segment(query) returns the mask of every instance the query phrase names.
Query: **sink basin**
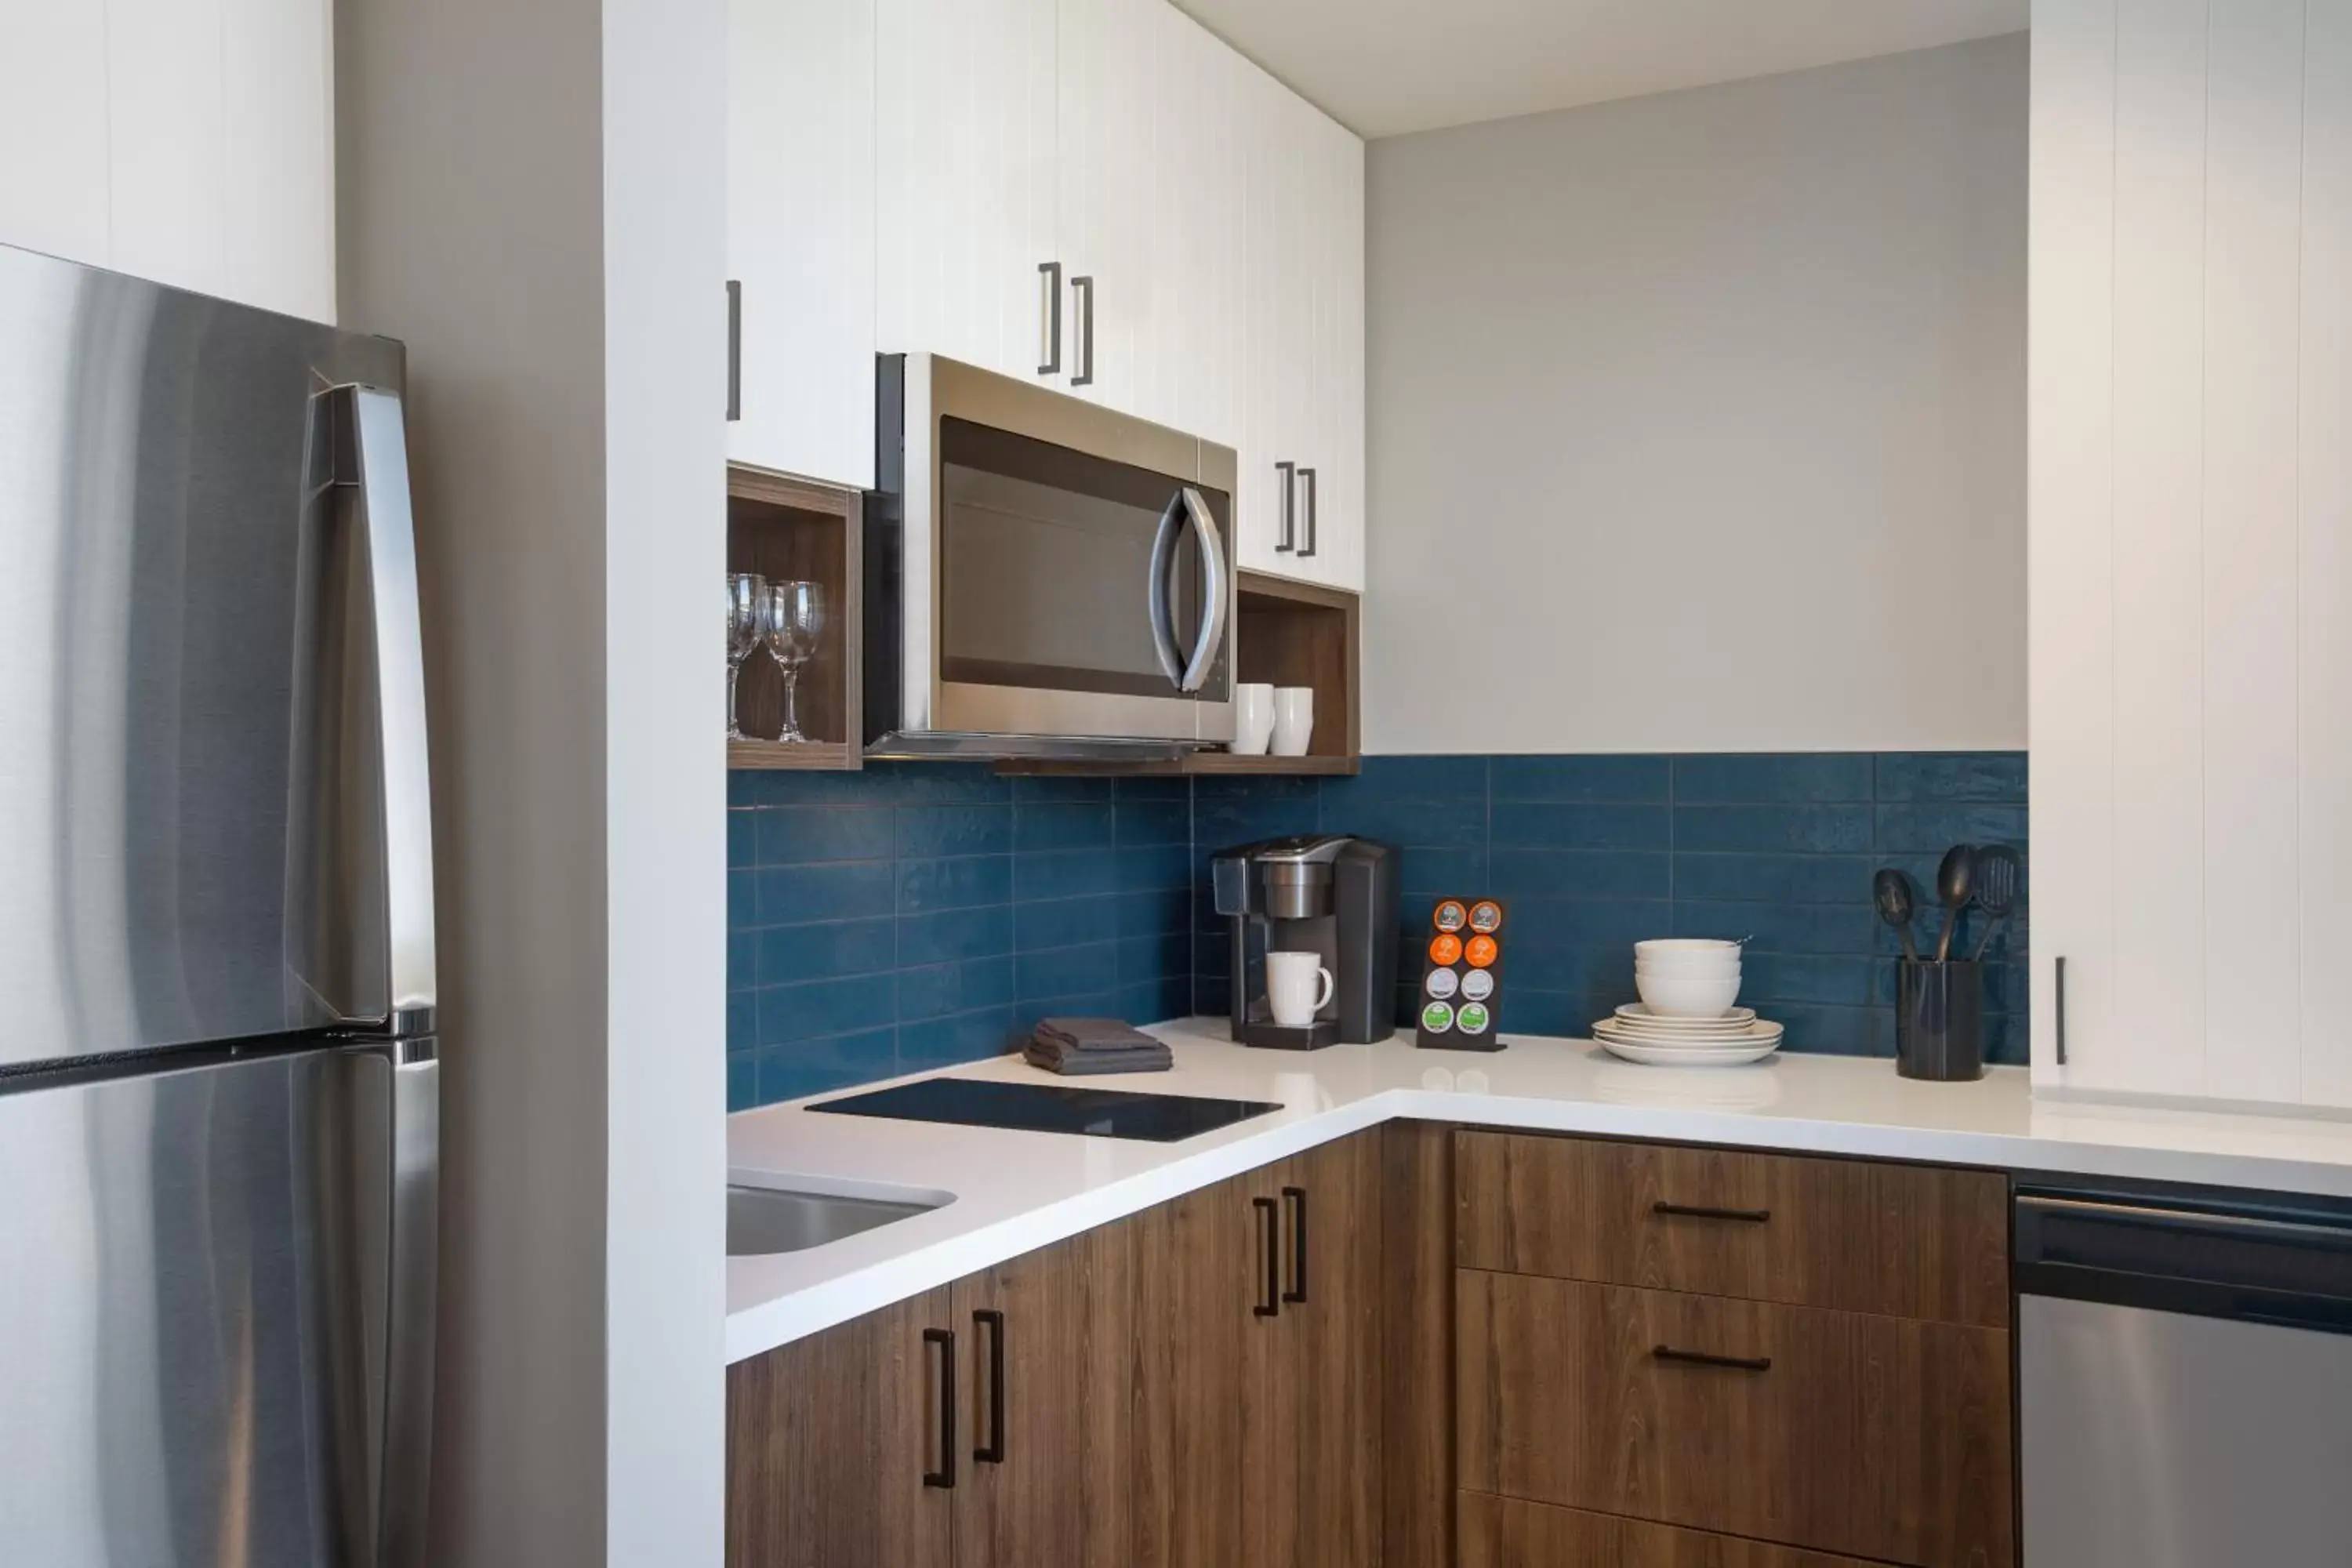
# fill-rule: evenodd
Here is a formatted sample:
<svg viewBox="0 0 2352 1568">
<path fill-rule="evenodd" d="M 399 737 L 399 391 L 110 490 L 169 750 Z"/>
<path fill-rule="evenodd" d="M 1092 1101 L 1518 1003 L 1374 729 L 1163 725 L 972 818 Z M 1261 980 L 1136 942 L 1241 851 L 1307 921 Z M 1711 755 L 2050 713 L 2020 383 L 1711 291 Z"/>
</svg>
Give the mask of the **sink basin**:
<svg viewBox="0 0 2352 1568">
<path fill-rule="evenodd" d="M 950 1194 L 910 1189 L 892 1189 L 887 1197 L 876 1192 L 844 1193 L 730 1184 L 728 1189 L 727 1250 L 730 1256 L 764 1255 L 806 1249 L 930 1211 L 952 1200 Z"/>
</svg>

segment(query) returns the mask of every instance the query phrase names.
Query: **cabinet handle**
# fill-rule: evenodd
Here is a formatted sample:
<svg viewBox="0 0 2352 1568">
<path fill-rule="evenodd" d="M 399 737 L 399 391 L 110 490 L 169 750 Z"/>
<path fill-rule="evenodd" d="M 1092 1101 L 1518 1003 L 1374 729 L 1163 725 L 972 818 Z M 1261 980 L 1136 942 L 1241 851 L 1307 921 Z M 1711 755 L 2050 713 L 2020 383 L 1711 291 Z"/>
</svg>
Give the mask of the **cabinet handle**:
<svg viewBox="0 0 2352 1568">
<path fill-rule="evenodd" d="M 2066 999 L 2065 995 L 2066 957 L 2061 956 L 2055 960 L 2055 983 L 2054 1002 L 2055 1022 L 2055 1061 L 2058 1066 L 2066 1066 L 2068 1058 L 2066 1026 Z"/>
<path fill-rule="evenodd" d="M 1281 497 L 1279 514 L 1279 534 L 1276 549 L 1277 552 L 1290 552 L 1295 549 L 1296 540 L 1295 494 L 1297 465 L 1287 460 L 1276 463 L 1280 479 Z"/>
<path fill-rule="evenodd" d="M 1653 1204 L 1654 1215 L 1759 1224 L 1767 1223 L 1770 1216 L 1769 1209 L 1744 1209 L 1681 1205 L 1661 1201 Z"/>
<path fill-rule="evenodd" d="M 1297 469 L 1298 478 L 1305 482 L 1306 491 L 1303 540 L 1297 553 L 1302 560 L 1317 553 L 1318 517 L 1318 498 L 1317 469 L 1303 467 Z"/>
<path fill-rule="evenodd" d="M 1091 276 L 1077 276 L 1069 279 L 1076 320 L 1077 338 L 1071 384 L 1077 387 L 1094 383 L 1094 280 Z"/>
<path fill-rule="evenodd" d="M 1284 1291 L 1280 1300 L 1286 1302 L 1303 1303 L 1307 1302 L 1307 1194 L 1305 1189 L 1294 1185 L 1282 1188 L 1282 1196 L 1292 1207 L 1292 1256 L 1293 1283 L 1290 1289 Z"/>
<path fill-rule="evenodd" d="M 1280 1304 L 1279 1222 L 1275 1199 L 1258 1195 L 1250 1201 L 1257 1212 L 1264 1238 L 1264 1300 L 1252 1307 L 1254 1317 L 1271 1318 L 1278 1315 Z"/>
<path fill-rule="evenodd" d="M 927 1328 L 921 1332 L 924 1342 L 940 1346 L 939 1408 L 940 1412 L 939 1439 L 940 1469 L 925 1471 L 922 1479 L 925 1488 L 952 1489 L 956 1483 L 956 1387 L 954 1338 L 952 1331 Z"/>
<path fill-rule="evenodd" d="M 727 422 L 739 422 L 741 415 L 741 362 L 740 341 L 741 311 L 741 285 L 740 280 L 730 279 L 726 282 L 728 318 Z"/>
<path fill-rule="evenodd" d="M 989 1331 L 988 1377 L 989 1381 L 990 1436 L 987 1445 L 974 1447 L 973 1456 L 976 1462 L 1003 1464 L 1005 1458 L 1006 1398 L 1005 1377 L 1005 1320 L 1003 1311 L 992 1310 L 976 1310 L 972 1314 L 976 1335 L 983 1328 Z"/>
<path fill-rule="evenodd" d="M 1656 1361 L 1732 1370 L 1759 1373 L 1769 1371 L 1772 1363 L 1769 1357 L 1749 1358 L 1728 1356 L 1675 1349 L 1664 1344 L 1654 1347 L 1652 1354 Z"/>
<path fill-rule="evenodd" d="M 1061 367 L 1062 345 L 1061 308 L 1061 264 L 1055 260 L 1039 264 L 1040 289 L 1038 375 L 1043 376 L 1059 374 Z"/>
</svg>

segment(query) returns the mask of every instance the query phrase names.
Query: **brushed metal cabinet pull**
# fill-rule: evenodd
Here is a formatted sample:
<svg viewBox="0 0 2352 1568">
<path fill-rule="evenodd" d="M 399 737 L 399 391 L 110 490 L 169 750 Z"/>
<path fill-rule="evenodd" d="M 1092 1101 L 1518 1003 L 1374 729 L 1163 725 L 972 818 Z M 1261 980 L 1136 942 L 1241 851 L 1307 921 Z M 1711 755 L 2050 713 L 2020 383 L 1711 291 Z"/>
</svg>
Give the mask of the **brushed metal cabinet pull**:
<svg viewBox="0 0 2352 1568">
<path fill-rule="evenodd" d="M 941 1468 L 925 1472 L 922 1479 L 925 1488 L 953 1489 L 956 1483 L 956 1387 L 954 1338 L 952 1331 L 927 1327 L 921 1333 L 924 1342 L 939 1346 L 940 1410 L 939 1451 Z"/>
<path fill-rule="evenodd" d="M 1264 1239 L 1264 1300 L 1253 1306 L 1253 1315 L 1262 1319 L 1278 1316 L 1281 1298 L 1280 1275 L 1279 1221 L 1276 1201 L 1271 1197 L 1256 1196 L 1250 1200 L 1258 1215 Z"/>
<path fill-rule="evenodd" d="M 1295 492 L 1297 468 L 1293 462 L 1286 460 L 1276 464 L 1280 478 L 1281 492 L 1278 540 L 1276 548 L 1276 552 L 1291 552 L 1296 547 Z"/>
<path fill-rule="evenodd" d="M 1075 276 L 1070 280 L 1070 289 L 1074 299 L 1077 336 L 1071 385 L 1076 386 L 1090 385 L 1094 381 L 1095 311 L 1094 308 L 1095 280 L 1091 276 Z"/>
<path fill-rule="evenodd" d="M 1651 1205 L 1654 1215 L 1758 1224 L 1768 1223 L 1771 1213 L 1769 1209 L 1748 1209 L 1682 1205 L 1661 1201 Z"/>
<path fill-rule="evenodd" d="M 1302 560 L 1317 554 L 1318 499 L 1318 492 L 1317 471 L 1314 468 L 1301 467 L 1297 471 L 1298 478 L 1304 481 L 1306 489 L 1303 542 L 1297 552 Z"/>
<path fill-rule="evenodd" d="M 1294 1185 L 1282 1188 L 1283 1199 L 1292 1206 L 1292 1257 L 1293 1284 L 1282 1293 L 1283 1302 L 1302 1303 L 1307 1302 L 1307 1194 L 1305 1189 Z"/>
<path fill-rule="evenodd" d="M 2055 1064 L 2063 1068 L 2068 1060 L 2066 1017 L 2066 957 L 2061 956 L 2055 960 L 2055 984 L 2054 1005 L 2055 1028 Z"/>
<path fill-rule="evenodd" d="M 1062 268 L 1058 261 L 1040 262 L 1039 362 L 1037 373 L 1041 377 L 1060 374 L 1062 353 L 1061 296 Z"/>
<path fill-rule="evenodd" d="M 738 423 L 741 416 L 741 285 L 740 280 L 730 279 L 726 282 L 728 318 L 728 358 L 726 420 Z"/>
<path fill-rule="evenodd" d="M 972 1316 L 976 1334 L 982 1329 L 988 1330 L 988 1361 L 990 1433 L 988 1444 L 974 1448 L 973 1457 L 976 1462 L 1003 1464 L 1006 1446 L 1005 1315 L 999 1310 L 975 1310 Z"/>
<path fill-rule="evenodd" d="M 1656 1361 L 1722 1369 L 1758 1373 L 1769 1371 L 1772 1363 L 1769 1357 L 1748 1358 L 1680 1350 L 1661 1343 L 1654 1348 L 1652 1354 Z"/>
</svg>

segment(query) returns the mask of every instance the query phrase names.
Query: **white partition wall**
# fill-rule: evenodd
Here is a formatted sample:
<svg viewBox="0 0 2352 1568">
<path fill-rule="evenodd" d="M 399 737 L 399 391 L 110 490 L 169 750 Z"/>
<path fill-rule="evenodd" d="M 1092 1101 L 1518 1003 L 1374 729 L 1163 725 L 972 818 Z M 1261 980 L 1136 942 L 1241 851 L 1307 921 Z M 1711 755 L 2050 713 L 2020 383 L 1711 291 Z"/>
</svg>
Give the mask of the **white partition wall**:
<svg viewBox="0 0 2352 1568">
<path fill-rule="evenodd" d="M 2046 1086 L 2238 1100 L 2352 1105 L 2352 1029 L 2330 1008 L 2352 852 L 2352 0 L 2036 0 L 2032 74 L 2030 532 L 2036 1081 Z"/>
</svg>

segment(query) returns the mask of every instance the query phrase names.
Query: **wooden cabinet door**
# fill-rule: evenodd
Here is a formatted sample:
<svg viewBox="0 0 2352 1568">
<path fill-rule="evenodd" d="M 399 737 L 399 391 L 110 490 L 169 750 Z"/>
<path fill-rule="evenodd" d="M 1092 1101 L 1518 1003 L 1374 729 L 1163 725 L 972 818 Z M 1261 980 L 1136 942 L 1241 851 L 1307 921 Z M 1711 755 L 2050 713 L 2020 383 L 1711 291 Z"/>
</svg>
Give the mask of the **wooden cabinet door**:
<svg viewBox="0 0 2352 1568">
<path fill-rule="evenodd" d="M 1245 1434 L 1265 1435 L 1276 1399 L 1274 1318 L 1260 1310 L 1279 1308 L 1267 1237 L 1278 1237 L 1278 1213 L 1272 1202 L 1255 1203 L 1261 1174 L 1255 1172 L 1188 1194 L 1144 1214 L 1140 1272 L 1150 1313 L 1167 1338 L 1163 1480 L 1173 1503 L 1167 1518 L 1164 1561 L 1173 1568 L 1230 1568 L 1256 1559 L 1245 1554 L 1245 1511 L 1261 1511 L 1265 1466 L 1244 1454 Z M 1251 1500 L 1244 1500 L 1244 1473 L 1253 1475 Z"/>
<path fill-rule="evenodd" d="M 1264 1443 L 1286 1505 L 1266 1521 L 1256 1561 L 1293 1568 L 1366 1568 L 1380 1562 L 1381 1373 L 1379 1349 L 1381 1268 L 1378 1134 L 1375 1131 L 1323 1146 L 1276 1166 L 1272 1183 L 1284 1222 L 1283 1299 L 1275 1338 L 1279 1353 L 1273 1378 L 1283 1392 L 1282 1424 Z"/>
<path fill-rule="evenodd" d="M 1464 1489 L 1927 1568 L 2007 1568 L 2014 1560 L 2009 1334 L 2005 1331 L 1464 1269 L 1457 1274 L 1458 1476 Z"/>
<path fill-rule="evenodd" d="M 1605 1515 L 1534 1504 L 1477 1492 L 1462 1492 L 1459 1499 L 1460 1553 L 1457 1568 L 1874 1568 L 1860 1560 Z"/>
<path fill-rule="evenodd" d="M 959 1338 L 970 1340 L 962 1359 L 961 1443 L 971 1465 L 954 1492 L 955 1568 L 1027 1568 L 1034 1564 L 1147 1563 L 1158 1561 L 1157 1541 L 1168 1511 L 1163 1451 L 1153 1432 L 1166 1380 L 1164 1332 L 1139 1310 L 1146 1219 L 1136 1215 L 967 1277 L 951 1288 Z"/>
<path fill-rule="evenodd" d="M 943 1432 L 947 1362 L 968 1354 L 968 1342 L 950 1340 L 950 1292 L 943 1287 L 729 1368 L 727 1394 L 727 1562 L 730 1568 L 952 1568 L 952 1489 L 938 1482 L 970 1473 Z"/>
<path fill-rule="evenodd" d="M 728 267 L 737 287 L 736 414 L 727 428 L 730 460 L 863 489 L 874 484 L 875 226 L 875 0 L 730 0 L 728 14 Z"/>
</svg>

